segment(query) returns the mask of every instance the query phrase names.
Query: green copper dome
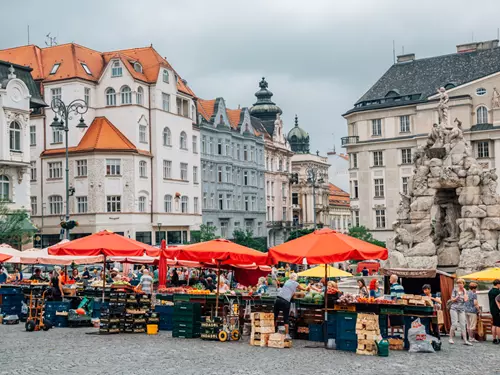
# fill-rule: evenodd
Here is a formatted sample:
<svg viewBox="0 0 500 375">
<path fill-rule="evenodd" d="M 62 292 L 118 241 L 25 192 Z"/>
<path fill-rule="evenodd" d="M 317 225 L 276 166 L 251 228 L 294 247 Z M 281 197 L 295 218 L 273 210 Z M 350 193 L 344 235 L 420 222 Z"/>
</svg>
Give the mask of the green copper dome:
<svg viewBox="0 0 500 375">
<path fill-rule="evenodd" d="M 270 121 L 274 122 L 278 113 L 281 115 L 282 111 L 271 99 L 273 94 L 268 88 L 268 84 L 264 77 L 263 77 L 259 84 L 260 90 L 254 94 L 258 99 L 250 109 L 250 115 L 256 117 L 264 121 Z"/>
<path fill-rule="evenodd" d="M 290 145 L 292 151 L 296 153 L 309 153 L 309 134 L 298 125 L 298 117 L 296 114 L 295 119 L 295 125 L 288 134 L 287 138 Z"/>
</svg>

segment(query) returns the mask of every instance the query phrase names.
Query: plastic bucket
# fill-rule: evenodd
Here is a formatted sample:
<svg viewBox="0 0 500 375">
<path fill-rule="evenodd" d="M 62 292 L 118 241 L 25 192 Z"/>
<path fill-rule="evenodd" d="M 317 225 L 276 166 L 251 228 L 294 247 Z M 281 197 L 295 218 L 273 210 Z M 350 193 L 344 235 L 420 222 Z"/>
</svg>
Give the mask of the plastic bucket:
<svg viewBox="0 0 500 375">
<path fill-rule="evenodd" d="M 147 334 L 150 335 L 154 335 L 158 334 L 158 325 L 154 324 L 148 324 L 147 327 Z"/>
</svg>

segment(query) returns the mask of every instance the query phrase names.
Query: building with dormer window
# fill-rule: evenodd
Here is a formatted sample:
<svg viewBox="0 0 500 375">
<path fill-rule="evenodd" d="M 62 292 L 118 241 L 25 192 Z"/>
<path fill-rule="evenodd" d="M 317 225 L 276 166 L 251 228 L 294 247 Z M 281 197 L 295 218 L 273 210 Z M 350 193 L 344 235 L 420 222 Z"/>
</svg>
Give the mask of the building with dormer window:
<svg viewBox="0 0 500 375">
<path fill-rule="evenodd" d="M 33 77 L 40 87 L 46 102 L 50 104 L 55 97 L 68 104 L 75 99 L 84 99 L 89 108 L 83 117 L 89 127 L 83 131 L 76 128 L 78 120 L 74 115 L 69 124 L 69 181 L 74 195 L 65 203 L 65 155 L 64 133 L 50 127 L 54 114 L 50 108 L 38 112 L 30 118 L 29 142 L 31 167 L 31 198 L 32 216 L 42 233 L 40 246 L 52 245 L 60 240 L 60 223 L 68 203 L 71 218 L 80 224 L 71 231 L 71 239 L 105 229 L 117 232 L 146 243 L 158 243 L 165 238 L 169 244 L 180 244 L 190 240 L 190 229 L 198 227 L 201 222 L 201 186 L 199 149 L 200 133 L 196 121 L 196 98 L 194 93 L 169 63 L 153 47 L 137 48 L 103 53 L 71 43 L 43 48 L 30 45 L 0 51 L 0 58 L 31 68 Z"/>
<path fill-rule="evenodd" d="M 249 230 L 253 232 L 254 237 L 265 237 L 266 207 L 265 201 L 264 134 L 256 128 L 261 125 L 259 120 L 251 116 L 248 108 L 236 109 L 227 109 L 223 98 L 218 98 L 214 100 L 198 100 L 199 122 L 201 137 L 201 171 L 203 223 L 217 228 L 217 235 L 226 238 L 232 238 L 235 230 Z"/>
</svg>

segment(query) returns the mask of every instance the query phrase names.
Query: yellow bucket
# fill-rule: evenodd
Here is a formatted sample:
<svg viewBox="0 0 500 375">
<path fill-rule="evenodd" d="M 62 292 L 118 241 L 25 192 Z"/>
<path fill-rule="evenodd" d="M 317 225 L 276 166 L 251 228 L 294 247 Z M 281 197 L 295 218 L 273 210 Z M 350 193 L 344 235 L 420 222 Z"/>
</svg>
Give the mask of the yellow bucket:
<svg viewBox="0 0 500 375">
<path fill-rule="evenodd" d="M 148 324 L 147 327 L 147 334 L 150 335 L 154 335 L 158 334 L 158 325 L 154 324 Z"/>
</svg>

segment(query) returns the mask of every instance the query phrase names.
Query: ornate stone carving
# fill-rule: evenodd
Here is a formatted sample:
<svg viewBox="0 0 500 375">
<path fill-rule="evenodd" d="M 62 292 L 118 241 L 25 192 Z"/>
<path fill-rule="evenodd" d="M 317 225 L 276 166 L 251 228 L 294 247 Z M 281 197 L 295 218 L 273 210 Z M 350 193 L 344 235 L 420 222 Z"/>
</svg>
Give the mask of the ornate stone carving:
<svg viewBox="0 0 500 375">
<path fill-rule="evenodd" d="M 493 90 L 492 105 L 493 108 L 500 108 L 500 94 L 496 88 L 496 86 Z"/>
<path fill-rule="evenodd" d="M 438 107 L 438 114 L 439 122 L 440 126 L 441 124 L 446 128 L 451 128 L 450 124 L 449 123 L 448 113 L 449 107 L 448 103 L 449 101 L 449 97 L 444 87 L 440 87 L 438 90 L 440 101 Z"/>
</svg>

